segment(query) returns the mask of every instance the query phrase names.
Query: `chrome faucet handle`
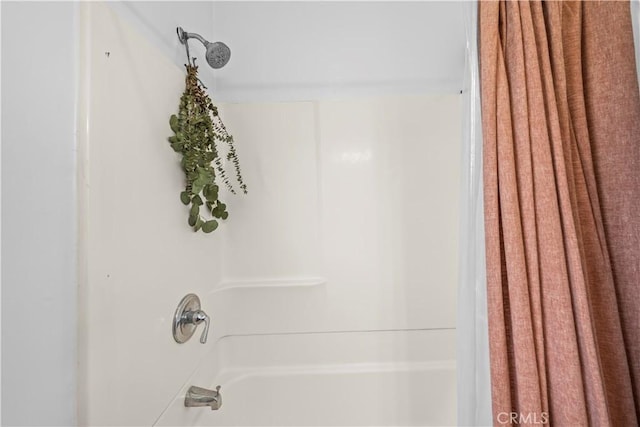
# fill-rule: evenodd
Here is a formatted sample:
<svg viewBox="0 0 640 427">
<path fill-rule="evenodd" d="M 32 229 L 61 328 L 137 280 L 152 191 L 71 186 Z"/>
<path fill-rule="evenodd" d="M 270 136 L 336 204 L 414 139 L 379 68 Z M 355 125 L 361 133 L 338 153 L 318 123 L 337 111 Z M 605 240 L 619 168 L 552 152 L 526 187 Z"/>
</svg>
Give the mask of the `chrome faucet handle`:
<svg viewBox="0 0 640 427">
<path fill-rule="evenodd" d="M 202 333 L 200 339 L 200 343 L 205 344 L 207 340 L 209 330 L 210 320 L 209 316 L 203 311 L 199 311 L 197 315 L 198 323 L 204 321 L 205 325 L 205 327 Z"/>
<path fill-rule="evenodd" d="M 190 339 L 199 324 L 204 322 L 205 326 L 200 339 L 201 344 L 206 344 L 210 325 L 210 317 L 201 309 L 200 300 L 195 294 L 188 294 L 181 301 L 176 310 L 172 324 L 172 330 L 175 341 L 179 343 L 183 343 Z"/>
<path fill-rule="evenodd" d="M 196 310 L 184 313 L 183 317 L 185 323 L 190 323 L 196 326 L 203 322 L 205 323 L 205 327 L 201 335 L 200 341 L 202 344 L 206 343 L 208 335 L 210 320 L 209 316 L 205 312 L 201 310 Z"/>
</svg>

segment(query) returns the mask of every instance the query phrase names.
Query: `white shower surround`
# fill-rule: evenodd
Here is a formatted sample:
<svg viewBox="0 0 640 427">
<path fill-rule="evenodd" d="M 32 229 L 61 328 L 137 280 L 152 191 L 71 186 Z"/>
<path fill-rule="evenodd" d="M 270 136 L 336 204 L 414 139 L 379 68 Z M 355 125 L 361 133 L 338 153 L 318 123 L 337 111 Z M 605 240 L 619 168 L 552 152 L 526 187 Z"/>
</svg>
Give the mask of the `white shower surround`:
<svg viewBox="0 0 640 427">
<path fill-rule="evenodd" d="M 463 98 L 463 130 L 461 168 L 462 175 L 461 184 L 460 267 L 457 320 L 457 354 L 458 426 L 492 426 L 487 304 L 486 299 L 486 290 L 483 187 L 482 164 L 482 131 L 480 101 L 480 88 L 477 43 L 478 30 L 477 25 L 477 3 L 470 2 L 465 4 L 466 58 Z"/>
<path fill-rule="evenodd" d="M 183 389 L 158 422 L 158 426 L 180 424 L 186 419 L 199 425 L 454 425 L 455 419 L 455 297 L 457 237 L 457 176 L 459 96 L 420 96 L 344 101 L 244 104 L 224 104 L 220 110 L 239 144 L 243 143 L 246 180 L 254 183 L 255 197 L 230 198 L 229 207 L 239 215 L 225 226 L 224 280 L 214 288 L 208 300 L 224 334 L 207 360 L 216 360 L 218 353 L 231 354 L 214 367 L 204 364 L 186 383 L 212 388 L 222 384 L 226 412 L 203 414 L 183 407 Z"/>
<path fill-rule="evenodd" d="M 251 423 L 299 424 L 451 424 L 455 422 L 455 306 L 456 297 L 460 119 L 460 95 L 392 97 L 334 101 L 226 104 L 220 106 L 224 120 L 234 133 L 250 193 L 245 197 L 227 197 L 231 219 L 212 235 L 194 234 L 187 228 L 185 213 L 177 197 L 182 179 L 176 156 L 166 144 L 168 114 L 174 112 L 184 73 L 102 3 L 82 4 L 83 118 L 87 120 L 87 133 L 81 136 L 82 211 L 81 250 L 83 254 L 80 395 L 80 424 L 117 425 Z M 170 338 L 170 321 L 177 303 L 188 292 L 198 293 L 213 322 L 208 344 L 192 341 L 180 346 Z M 181 406 L 185 388 L 191 384 L 212 387 L 222 384 L 224 405 L 219 412 Z M 269 405 L 251 390 L 298 398 L 296 406 L 312 408 L 321 395 L 334 409 L 305 421 L 301 412 L 284 412 L 285 406 Z M 434 396 L 431 405 L 420 397 L 424 393 Z M 143 216 L 134 207 L 146 206 Z M 363 417 L 366 408 L 374 412 Z"/>
<path fill-rule="evenodd" d="M 423 330 L 419 331 L 393 331 L 237 336 L 229 336 L 218 341 L 206 364 L 201 364 L 186 383 L 202 384 L 206 379 L 213 385 L 222 384 L 223 410 L 215 411 L 184 408 L 183 401 L 187 386 L 178 393 L 175 399 L 154 425 L 161 426 L 191 425 L 200 426 L 223 425 L 248 426 L 370 426 L 375 425 L 438 426 L 455 425 L 456 394 L 455 387 L 455 333 L 451 330 Z"/>
</svg>

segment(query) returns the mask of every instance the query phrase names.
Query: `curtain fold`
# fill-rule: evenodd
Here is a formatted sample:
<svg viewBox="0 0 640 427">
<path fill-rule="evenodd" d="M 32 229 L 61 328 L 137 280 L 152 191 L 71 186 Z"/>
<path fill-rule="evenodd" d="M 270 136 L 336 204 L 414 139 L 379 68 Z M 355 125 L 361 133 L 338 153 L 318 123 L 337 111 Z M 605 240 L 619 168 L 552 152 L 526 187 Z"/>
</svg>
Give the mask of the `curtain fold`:
<svg viewBox="0 0 640 427">
<path fill-rule="evenodd" d="M 547 419 L 551 425 L 638 426 L 640 402 L 640 103 L 628 2 L 543 2 L 488 1 L 479 3 L 481 93 L 484 149 L 484 178 L 487 284 L 494 424 L 505 425 L 515 412 L 521 424 L 539 424 Z"/>
</svg>

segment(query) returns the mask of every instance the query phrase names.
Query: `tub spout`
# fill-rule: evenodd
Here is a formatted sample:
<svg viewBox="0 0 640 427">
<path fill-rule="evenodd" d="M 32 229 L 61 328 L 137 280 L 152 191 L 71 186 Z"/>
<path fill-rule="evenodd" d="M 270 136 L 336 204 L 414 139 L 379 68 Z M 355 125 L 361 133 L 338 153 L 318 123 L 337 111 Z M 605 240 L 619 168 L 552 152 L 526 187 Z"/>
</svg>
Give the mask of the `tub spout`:
<svg viewBox="0 0 640 427">
<path fill-rule="evenodd" d="M 222 400 L 220 392 L 221 386 L 217 386 L 215 391 L 195 386 L 191 386 L 186 393 L 184 403 L 185 407 L 202 407 L 209 406 L 213 410 L 218 410 L 222 404 Z"/>
</svg>

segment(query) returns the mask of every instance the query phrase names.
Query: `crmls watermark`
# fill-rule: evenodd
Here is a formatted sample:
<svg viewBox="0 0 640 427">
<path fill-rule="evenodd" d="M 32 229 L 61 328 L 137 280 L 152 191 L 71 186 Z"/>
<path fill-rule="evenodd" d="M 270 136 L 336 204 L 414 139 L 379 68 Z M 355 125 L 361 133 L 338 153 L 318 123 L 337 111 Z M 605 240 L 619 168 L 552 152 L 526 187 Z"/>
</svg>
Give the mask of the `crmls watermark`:
<svg viewBox="0 0 640 427">
<path fill-rule="evenodd" d="M 522 424 L 531 425 L 547 425 L 549 422 L 549 414 L 546 412 L 536 413 L 506 412 L 498 412 L 496 419 L 500 425 L 518 425 Z"/>
</svg>

